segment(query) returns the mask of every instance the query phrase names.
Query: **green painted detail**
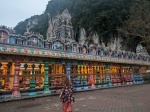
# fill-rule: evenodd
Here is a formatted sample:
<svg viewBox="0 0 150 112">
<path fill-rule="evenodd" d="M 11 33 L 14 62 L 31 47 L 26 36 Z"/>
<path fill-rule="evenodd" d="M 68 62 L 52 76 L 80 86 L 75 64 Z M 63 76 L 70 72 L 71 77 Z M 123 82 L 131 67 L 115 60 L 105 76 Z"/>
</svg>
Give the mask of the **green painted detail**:
<svg viewBox="0 0 150 112">
<path fill-rule="evenodd" d="M 99 78 L 100 77 L 96 76 L 96 83 L 99 84 L 100 83 Z"/>
<path fill-rule="evenodd" d="M 110 80 L 110 75 L 107 75 L 107 82 L 109 87 L 113 85 L 112 84 Z"/>
<path fill-rule="evenodd" d="M 34 96 L 38 94 L 35 92 L 35 80 L 32 76 L 32 79 L 30 81 L 30 91 L 29 96 Z"/>
<path fill-rule="evenodd" d="M 102 84 L 104 84 L 105 83 L 104 78 L 102 75 Z"/>
<path fill-rule="evenodd" d="M 106 68 L 107 80 L 108 86 L 112 86 L 112 84 L 110 78 L 109 70 L 110 64 L 107 63 L 105 64 Z"/>
<path fill-rule="evenodd" d="M 30 50 L 30 54 L 31 52 L 33 55 L 34 51 L 35 50 Z"/>
<path fill-rule="evenodd" d="M 21 48 L 17 48 L 17 52 L 21 52 Z"/>
<path fill-rule="evenodd" d="M 45 55 L 45 51 L 41 51 L 43 55 Z"/>
<path fill-rule="evenodd" d="M 6 49 L 7 51 L 7 47 L 3 47 L 4 52 Z"/>
<path fill-rule="evenodd" d="M 44 94 L 51 93 L 49 89 L 49 83 L 48 76 L 49 66 L 49 62 L 44 62 L 44 68 L 45 72 L 44 79 Z"/>
</svg>

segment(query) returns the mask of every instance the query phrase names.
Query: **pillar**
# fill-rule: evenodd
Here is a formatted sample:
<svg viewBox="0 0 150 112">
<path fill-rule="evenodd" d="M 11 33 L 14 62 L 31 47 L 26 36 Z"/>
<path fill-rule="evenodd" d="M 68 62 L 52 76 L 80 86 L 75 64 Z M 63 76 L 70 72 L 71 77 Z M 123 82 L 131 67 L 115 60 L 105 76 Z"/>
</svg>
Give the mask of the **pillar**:
<svg viewBox="0 0 150 112">
<path fill-rule="evenodd" d="M 132 84 L 135 82 L 134 76 L 133 69 L 132 65 L 131 64 L 130 68 L 131 80 L 133 80 L 129 83 Z"/>
<path fill-rule="evenodd" d="M 28 63 L 24 64 L 24 73 L 22 74 L 27 75 L 27 70 L 28 64 L 26 64 Z M 25 90 L 26 86 L 26 80 L 27 82 L 26 77 L 23 77 L 23 87 Z"/>
<path fill-rule="evenodd" d="M 106 65 L 106 69 L 107 81 L 109 87 L 113 85 L 112 84 L 110 80 L 110 76 L 109 71 L 110 64 L 106 63 L 105 67 Z"/>
<path fill-rule="evenodd" d="M 43 80 L 42 82 L 42 77 L 38 77 L 38 86 L 41 87 Z M 41 62 L 39 66 L 38 65 L 39 69 L 39 74 L 41 75 L 42 74 L 41 69 L 42 67 Z"/>
<path fill-rule="evenodd" d="M 30 91 L 29 96 L 33 96 L 37 94 L 35 90 L 35 84 L 36 82 L 33 76 L 32 77 L 30 81 Z M 35 66 L 36 65 L 32 64 L 32 75 L 34 75 L 34 70 Z"/>
<path fill-rule="evenodd" d="M 39 72 L 41 75 L 41 70 L 42 66 L 40 63 L 39 68 Z"/>
<path fill-rule="evenodd" d="M 70 72 L 71 62 L 67 61 L 66 63 L 67 67 L 66 66 L 67 76 L 69 79 L 70 81 Z"/>
<path fill-rule="evenodd" d="M 73 72 L 75 75 L 77 70 L 75 69 L 77 69 L 77 65 L 73 65 Z"/>
<path fill-rule="evenodd" d="M 148 77 L 148 81 L 150 84 L 150 66 L 146 66 L 146 70 L 148 71 L 146 71 L 148 76 L 146 77 Z"/>
<path fill-rule="evenodd" d="M 142 71 L 142 67 L 140 65 L 139 67 L 139 83 L 144 83 Z"/>
<path fill-rule="evenodd" d="M 84 69 L 84 74 L 87 74 L 87 66 L 85 64 Z"/>
<path fill-rule="evenodd" d="M 78 74 L 80 74 L 80 65 L 78 65 L 78 69 L 76 70 L 78 70 Z"/>
<path fill-rule="evenodd" d="M 44 62 L 44 94 L 51 93 L 49 89 L 49 80 L 48 76 L 49 66 L 49 62 Z"/>
<path fill-rule="evenodd" d="M 96 83 L 99 84 L 100 82 L 100 77 L 99 74 L 100 76 L 99 69 L 99 64 L 96 68 Z M 98 75 L 98 76 L 97 77 L 97 75 Z"/>
<path fill-rule="evenodd" d="M 96 88 L 94 84 L 93 69 L 92 64 L 93 63 L 89 63 L 89 68 L 90 76 L 90 80 L 91 86 L 90 87 L 91 89 L 95 89 Z"/>
<path fill-rule="evenodd" d="M 16 60 L 14 65 L 15 67 L 14 81 L 13 84 L 12 97 L 21 97 L 19 83 L 19 77 L 20 65 L 21 65 L 19 60 Z"/>
</svg>

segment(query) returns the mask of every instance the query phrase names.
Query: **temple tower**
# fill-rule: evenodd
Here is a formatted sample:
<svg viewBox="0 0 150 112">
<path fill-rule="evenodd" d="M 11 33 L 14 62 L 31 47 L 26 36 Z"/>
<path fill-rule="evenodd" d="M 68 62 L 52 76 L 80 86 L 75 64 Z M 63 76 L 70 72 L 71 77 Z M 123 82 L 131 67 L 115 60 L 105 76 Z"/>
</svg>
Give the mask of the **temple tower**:
<svg viewBox="0 0 150 112">
<path fill-rule="evenodd" d="M 68 13 L 68 9 L 65 9 L 62 13 L 62 14 L 55 17 L 52 22 L 53 24 L 54 29 L 54 33 L 55 33 L 57 38 L 61 38 L 70 39 L 74 40 L 74 34 L 72 25 L 71 20 L 71 16 L 69 12 Z"/>
<path fill-rule="evenodd" d="M 145 56 L 149 56 L 149 55 L 145 47 L 144 47 L 140 44 L 139 43 L 136 49 L 136 52 L 139 56 L 139 54 Z"/>
</svg>

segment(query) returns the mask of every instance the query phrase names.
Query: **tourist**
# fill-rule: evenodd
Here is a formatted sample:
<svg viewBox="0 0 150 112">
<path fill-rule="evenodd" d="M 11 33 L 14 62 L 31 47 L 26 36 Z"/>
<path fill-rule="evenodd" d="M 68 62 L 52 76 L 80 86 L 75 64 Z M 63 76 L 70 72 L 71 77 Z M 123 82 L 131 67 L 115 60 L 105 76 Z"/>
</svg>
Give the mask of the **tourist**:
<svg viewBox="0 0 150 112">
<path fill-rule="evenodd" d="M 62 89 L 60 94 L 60 98 L 62 102 L 62 106 L 63 112 L 72 112 L 72 107 L 71 103 L 74 102 L 75 102 L 75 101 L 73 93 L 74 91 L 73 87 L 70 82 L 68 77 L 67 76 L 64 80 L 63 88 Z"/>
</svg>

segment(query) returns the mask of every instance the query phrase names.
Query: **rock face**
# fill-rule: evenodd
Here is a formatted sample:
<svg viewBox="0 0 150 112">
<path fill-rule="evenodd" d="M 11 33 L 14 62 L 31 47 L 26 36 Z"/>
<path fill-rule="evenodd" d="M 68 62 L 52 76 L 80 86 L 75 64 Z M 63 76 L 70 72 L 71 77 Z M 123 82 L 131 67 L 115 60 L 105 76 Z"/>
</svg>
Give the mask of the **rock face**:
<svg viewBox="0 0 150 112">
<path fill-rule="evenodd" d="M 107 45 L 103 42 L 102 41 L 102 40 L 98 40 L 100 39 L 97 33 L 96 32 L 91 34 L 87 37 L 86 34 L 86 32 L 84 28 L 80 28 L 79 35 L 78 39 L 79 43 L 83 45 L 83 44 L 88 45 L 93 44 L 99 47 L 107 47 L 112 49 L 113 50 L 122 50 L 124 46 L 121 44 L 123 41 L 123 39 L 118 37 L 115 38 L 110 40 L 110 41 Z M 100 41 L 102 42 L 100 44 Z"/>
<path fill-rule="evenodd" d="M 64 32 L 65 27 L 60 28 L 61 31 L 60 34 L 57 34 L 57 31 L 54 30 L 58 28 L 56 27 L 59 27 L 59 24 L 55 24 L 62 22 L 64 24 L 65 21 L 59 21 L 59 18 L 63 18 L 58 16 L 56 17 L 51 17 L 51 16 L 48 12 L 46 17 L 45 15 L 45 21 L 47 21 L 48 27 L 47 29 L 47 26 L 44 30 L 46 33 L 47 34 L 43 37 L 47 37 L 44 39 L 49 39 L 47 38 L 52 37 L 54 38 L 59 35 L 62 37 L 75 38 L 77 39 L 79 44 L 83 45 L 87 45 L 88 46 L 92 45 L 105 48 L 111 48 L 113 50 L 117 50 L 134 51 L 134 52 L 136 51 L 135 48 L 130 48 L 127 44 L 126 46 L 126 41 L 122 38 L 121 34 L 116 37 L 110 39 L 108 43 L 107 44 L 102 41 L 104 40 L 100 40 L 101 38 L 99 37 L 97 32 L 93 32 L 87 35 L 87 33 L 85 29 L 81 27 L 79 30 L 80 31 L 76 34 L 80 34 L 79 35 L 78 37 L 74 37 L 74 32 L 72 28 L 74 27 L 71 24 L 71 30 L 68 28 L 67 32 Z M 22 23 L 18 29 L 24 28 L 23 34 L 25 32 L 28 32 L 33 28 L 41 24 L 39 24 L 40 22 L 39 16 L 34 16 L 30 18 L 23 22 Z M 70 16 L 68 17 L 64 14 L 68 13 L 68 10 L 65 10 L 62 14 L 64 18 L 70 18 Z M 71 19 L 69 19 L 65 22 L 69 24 L 70 24 Z M 42 15 L 40 17 L 41 18 L 44 16 Z M 55 20 L 55 22 L 51 22 L 54 20 Z M 58 20 L 59 22 L 56 21 Z M 44 22 L 43 20 L 42 22 Z M 39 28 L 41 28 L 40 26 Z"/>
<path fill-rule="evenodd" d="M 38 20 L 35 18 L 33 19 L 29 19 L 27 24 L 26 26 L 26 30 L 28 33 L 30 29 L 34 27 L 34 26 L 38 24 Z"/>
</svg>

